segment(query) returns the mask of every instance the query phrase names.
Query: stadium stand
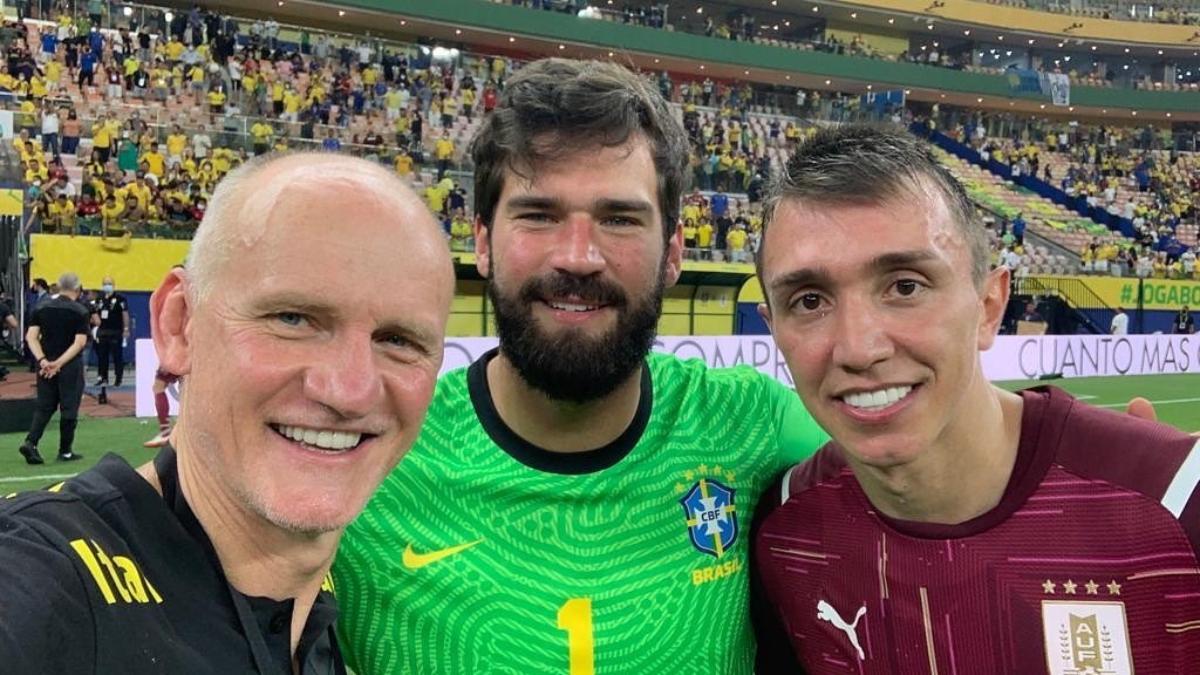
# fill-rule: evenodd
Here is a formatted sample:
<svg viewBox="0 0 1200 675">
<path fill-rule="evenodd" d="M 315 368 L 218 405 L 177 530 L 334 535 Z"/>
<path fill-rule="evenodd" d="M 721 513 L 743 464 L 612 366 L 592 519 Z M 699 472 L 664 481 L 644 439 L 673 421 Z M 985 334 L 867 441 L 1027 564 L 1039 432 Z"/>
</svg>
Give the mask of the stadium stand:
<svg viewBox="0 0 1200 675">
<path fill-rule="evenodd" d="M 92 30 L 92 17 L 62 13 L 45 20 L 6 24 L 0 39 L 9 63 L 0 74 L 0 95 L 14 107 L 14 146 L 21 156 L 28 185 L 26 231 L 112 237 L 188 238 L 217 179 L 254 153 L 308 147 L 357 153 L 388 163 L 412 179 L 433 210 L 442 217 L 453 250 L 472 251 L 467 143 L 519 59 L 409 43 L 400 43 L 196 11 L 145 13 L 145 24 Z M 1022 213 L 1038 243 L 1030 251 L 1011 241 L 1031 271 L 1084 269 L 1096 273 L 1094 248 L 1137 256 L 1165 254 L 1165 275 L 1197 238 L 1194 198 L 1199 187 L 1195 155 L 1161 150 L 1129 129 L 1132 144 L 1119 140 L 1123 131 L 1076 124 L 1071 133 L 1080 138 L 1108 135 L 1065 153 L 1056 133 L 1042 130 L 1014 139 L 975 134 L 982 123 L 941 123 L 947 135 L 1028 176 L 1042 167 L 1064 191 L 1134 221 L 1137 237 L 1127 237 L 987 170 L 947 154 L 944 161 L 966 184 L 996 226 L 999 261 L 1009 221 Z M 748 261 L 756 245 L 761 190 L 794 145 L 817 124 L 866 119 L 911 123 L 914 108 L 863 106 L 863 97 L 843 93 L 683 78 L 646 73 L 675 104 L 693 140 L 694 192 L 683 222 L 691 259 Z M 663 27 L 661 5 L 597 13 L 604 19 Z M 719 36 L 760 38 L 743 13 L 736 31 L 714 29 Z M 1115 137 L 1098 170 L 1088 159 Z M 859 55 L 866 47 L 852 43 L 836 50 Z M 1148 178 L 1144 189 L 1134 182 L 1144 172 Z M 537 10 L 553 3 L 528 3 Z"/>
<path fill-rule="evenodd" d="M 1200 8 L 1188 0 L 1166 0 L 1154 3 L 1118 2 L 1093 1 L 1085 3 L 1068 3 L 1051 0 L 988 0 L 991 4 L 1020 7 L 1064 14 L 1074 16 L 1188 25 L 1200 25 Z"/>
<path fill-rule="evenodd" d="M 916 41 L 906 42 L 907 47 L 899 51 L 878 48 L 860 34 L 847 37 L 821 30 L 810 39 L 780 32 L 781 24 L 792 25 L 786 9 L 773 10 L 769 13 L 715 3 L 708 5 L 708 12 L 672 14 L 668 3 L 650 3 L 647 7 L 626 3 L 620 11 L 607 6 L 588 7 L 586 3 L 546 0 L 491 0 L 498 3 L 520 5 L 533 9 L 578 14 L 582 17 L 660 29 L 682 31 L 721 39 L 745 41 L 771 46 L 925 65 L 995 75 L 1006 75 L 1007 68 L 994 67 L 974 61 L 971 48 L 939 49 L 937 43 L 921 44 Z M 1074 85 L 1174 91 L 1200 91 L 1200 82 L 1186 81 L 1181 71 L 1173 81 L 1164 70 L 1156 70 L 1141 77 L 1127 77 L 1115 64 L 1104 64 L 1100 59 L 1076 60 L 1072 65 L 1069 58 L 1065 61 L 1054 60 L 1050 71 L 1066 74 Z M 1118 10 L 1115 6 L 1094 6 L 1090 2 L 1085 16 L 1138 20 L 1151 20 L 1161 23 L 1192 23 L 1200 14 L 1200 10 L 1193 6 L 1190 11 L 1169 8 L 1156 19 L 1145 14 L 1146 5 L 1131 4 Z M 994 3 L 1051 11 L 1064 11 L 1057 4 L 1000 0 Z M 1051 66 L 1049 57 L 1044 64 Z"/>
</svg>

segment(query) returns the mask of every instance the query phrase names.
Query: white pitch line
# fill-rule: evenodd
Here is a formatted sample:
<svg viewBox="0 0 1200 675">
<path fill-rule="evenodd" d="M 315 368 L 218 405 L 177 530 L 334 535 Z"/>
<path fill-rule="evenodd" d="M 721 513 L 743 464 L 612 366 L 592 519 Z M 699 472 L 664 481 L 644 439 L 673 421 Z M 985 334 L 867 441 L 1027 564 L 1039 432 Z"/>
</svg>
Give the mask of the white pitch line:
<svg viewBox="0 0 1200 675">
<path fill-rule="evenodd" d="M 1149 402 L 1155 406 L 1182 403 L 1187 403 L 1200 401 L 1200 397 L 1194 397 L 1190 398 L 1171 399 L 1161 400 L 1152 400 Z M 1096 407 L 1111 408 L 1122 408 L 1128 405 L 1128 402 L 1123 402 L 1121 403 L 1101 404 Z"/>
<path fill-rule="evenodd" d="M 70 474 L 60 474 L 40 475 L 26 476 L 4 477 L 0 478 L 0 483 L 22 482 L 38 480 L 41 481 L 54 481 L 68 479 L 78 475 L 75 473 Z"/>
<path fill-rule="evenodd" d="M 1092 400 L 1098 398 L 1098 396 L 1092 395 L 1078 395 L 1074 397 L 1078 400 L 1084 400 L 1082 401 Z"/>
</svg>

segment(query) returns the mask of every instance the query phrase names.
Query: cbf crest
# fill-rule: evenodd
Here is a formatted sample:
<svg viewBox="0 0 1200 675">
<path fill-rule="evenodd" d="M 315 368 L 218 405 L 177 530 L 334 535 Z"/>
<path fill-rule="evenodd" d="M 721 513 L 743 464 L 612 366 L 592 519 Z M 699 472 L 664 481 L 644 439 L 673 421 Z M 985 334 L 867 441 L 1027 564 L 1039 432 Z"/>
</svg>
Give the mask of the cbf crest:
<svg viewBox="0 0 1200 675">
<path fill-rule="evenodd" d="M 679 500 L 683 509 L 690 539 L 694 547 L 702 552 L 718 558 L 723 557 L 736 542 L 739 531 L 735 502 L 735 490 L 716 480 L 701 477 Z"/>
</svg>

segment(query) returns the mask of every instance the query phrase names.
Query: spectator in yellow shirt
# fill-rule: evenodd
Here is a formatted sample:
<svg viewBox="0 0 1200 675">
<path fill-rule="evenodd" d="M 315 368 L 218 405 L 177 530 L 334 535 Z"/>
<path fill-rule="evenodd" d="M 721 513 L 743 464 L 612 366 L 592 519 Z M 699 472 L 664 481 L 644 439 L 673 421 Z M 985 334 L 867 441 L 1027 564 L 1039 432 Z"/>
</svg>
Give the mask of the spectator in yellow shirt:
<svg viewBox="0 0 1200 675">
<path fill-rule="evenodd" d="M 166 45 L 166 55 L 169 62 L 173 63 L 180 60 L 185 49 L 185 47 L 182 42 L 173 37 Z"/>
<path fill-rule="evenodd" d="M 295 89 L 293 85 L 289 82 L 286 87 L 283 97 L 283 112 L 281 116 L 282 121 L 294 122 L 298 121 L 298 115 L 302 100 L 301 96 Z"/>
<path fill-rule="evenodd" d="M 100 209 L 102 221 L 102 237 L 106 237 L 112 234 L 115 236 L 122 236 L 126 230 L 119 220 L 125 209 L 123 205 L 118 202 L 115 195 L 109 193 Z"/>
<path fill-rule="evenodd" d="M 242 108 L 245 109 L 249 108 L 249 102 L 254 100 L 258 79 L 253 72 L 245 71 L 241 79 L 241 94 Z"/>
<path fill-rule="evenodd" d="M 159 144 L 153 141 L 150 146 L 150 150 L 142 155 L 140 161 L 146 163 L 148 172 L 152 174 L 161 180 L 165 176 L 166 170 L 166 158 L 159 150 Z"/>
<path fill-rule="evenodd" d="M 1167 266 L 1165 254 L 1160 252 L 1155 258 L 1152 265 L 1153 277 L 1159 279 L 1164 279 L 1167 275 Z"/>
<path fill-rule="evenodd" d="M 460 210 L 457 210 L 451 222 L 450 232 L 451 238 L 450 246 L 452 251 L 474 251 L 472 238 L 473 230 L 472 224 Z"/>
<path fill-rule="evenodd" d="M 30 83 L 30 96 L 36 100 L 39 100 L 43 98 L 48 94 L 48 90 L 46 82 L 43 78 L 35 74 Z"/>
<path fill-rule="evenodd" d="M 449 167 L 455 149 L 453 141 L 449 137 L 449 131 L 443 131 L 435 142 L 434 153 L 434 157 L 437 163 L 437 180 L 441 181 Z"/>
<path fill-rule="evenodd" d="M 740 263 L 749 261 L 749 255 L 745 248 L 747 236 L 744 226 L 739 223 L 726 235 L 726 241 L 728 249 L 730 261 Z"/>
<path fill-rule="evenodd" d="M 326 94 L 325 88 L 321 82 L 317 81 L 309 86 L 307 99 L 309 104 L 323 102 Z"/>
<path fill-rule="evenodd" d="M 468 120 L 471 120 L 474 107 L 475 107 L 477 98 L 475 90 L 471 88 L 468 88 L 462 91 L 462 110 Z"/>
<path fill-rule="evenodd" d="M 211 114 L 216 115 L 223 114 L 227 98 L 226 94 L 221 86 L 217 85 L 210 90 L 207 95 L 207 100 Z"/>
<path fill-rule="evenodd" d="M 181 164 L 184 152 L 188 144 L 188 137 L 183 131 L 180 125 L 176 124 L 173 128 L 172 132 L 167 138 L 167 167 L 177 167 Z"/>
<path fill-rule="evenodd" d="M 444 215 L 446 202 L 448 197 L 448 193 L 440 183 L 429 186 L 425 189 L 423 195 L 427 204 L 432 212 L 439 215 Z"/>
<path fill-rule="evenodd" d="M 274 132 L 273 127 L 269 124 L 262 120 L 258 120 L 251 126 L 250 131 L 252 137 L 253 149 L 255 155 L 261 155 L 265 154 L 269 151 L 270 147 L 271 138 Z"/>
<path fill-rule="evenodd" d="M 51 231 L 76 235 L 76 216 L 75 205 L 64 193 L 60 193 L 47 207 L 47 216 L 43 223 L 43 231 Z M 48 224 L 51 229 L 46 229 Z"/>
<path fill-rule="evenodd" d="M 20 105 L 19 111 L 16 122 L 19 127 L 23 129 L 28 129 L 30 134 L 35 134 L 40 131 L 38 107 L 35 104 L 32 95 L 26 95 Z"/>
<path fill-rule="evenodd" d="M 682 229 L 684 240 L 685 256 L 689 259 L 695 259 L 697 243 L 696 239 L 698 229 L 693 218 L 686 218 Z"/>
<path fill-rule="evenodd" d="M 702 220 L 697 229 L 697 246 L 700 250 L 701 259 L 707 260 L 711 260 L 711 251 L 713 236 L 713 226 L 706 220 Z"/>
<path fill-rule="evenodd" d="M 132 198 L 136 199 L 138 207 L 145 209 L 151 201 L 152 197 L 151 187 L 147 184 L 145 176 L 139 172 L 136 177 L 134 182 L 129 183 L 115 191 L 116 195 L 120 197 L 122 201 Z"/>
<path fill-rule="evenodd" d="M 187 78 L 189 82 L 193 97 L 193 105 L 200 105 L 205 92 L 205 72 L 203 67 L 198 64 L 193 64 L 187 71 Z"/>
<path fill-rule="evenodd" d="M 282 81 L 275 79 L 270 86 L 273 114 L 277 117 L 281 115 L 284 111 L 284 105 L 285 87 Z"/>
<path fill-rule="evenodd" d="M 400 149 L 395 157 L 394 162 L 396 173 L 401 176 L 406 178 L 412 176 L 413 163 L 413 159 L 404 149 Z"/>
<path fill-rule="evenodd" d="M 457 100 L 453 94 L 443 93 L 442 98 L 440 102 L 442 127 L 447 130 L 452 127 L 457 114 L 458 104 Z"/>
<path fill-rule="evenodd" d="M 34 180 L 48 181 L 48 168 L 39 164 L 32 158 L 26 162 L 26 169 L 24 175 L 24 179 L 27 184 L 32 184 Z"/>
</svg>

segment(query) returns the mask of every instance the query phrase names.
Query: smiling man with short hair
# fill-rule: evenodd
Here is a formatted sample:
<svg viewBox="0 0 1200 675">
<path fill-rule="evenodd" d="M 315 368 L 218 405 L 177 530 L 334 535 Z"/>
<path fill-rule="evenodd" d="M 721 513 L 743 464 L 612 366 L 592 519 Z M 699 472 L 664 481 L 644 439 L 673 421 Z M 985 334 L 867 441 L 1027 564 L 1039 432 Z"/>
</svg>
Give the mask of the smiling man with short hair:
<svg viewBox="0 0 1200 675">
<path fill-rule="evenodd" d="M 507 82 L 500 104 L 487 118 L 474 142 L 477 269 L 488 280 L 500 347 L 440 379 L 429 419 L 414 449 L 349 529 L 333 569 L 346 619 L 340 624 L 349 663 L 358 673 L 482 673 L 647 675 L 691 664 L 686 673 L 749 675 L 753 669 L 753 637 L 749 627 L 746 524 L 761 492 L 778 471 L 817 448 L 827 438 L 784 386 L 749 367 L 718 369 L 651 351 L 665 291 L 681 274 L 682 237 L 677 220 L 687 156 L 686 135 L 664 100 L 638 75 L 609 62 L 550 59 L 529 64 Z"/>
<path fill-rule="evenodd" d="M 136 469 L 111 454 L 90 470 L 48 489 L 0 499 L 0 659 L 4 672 L 241 673 L 345 673 L 333 628 L 337 613 L 328 571 L 343 530 L 416 438 L 434 389 L 453 290 L 452 266 L 440 231 L 418 199 L 390 171 L 370 162 L 339 155 L 305 153 L 250 161 L 220 182 L 190 249 L 187 269 L 173 268 L 151 298 L 152 332 L 161 370 L 187 378 L 171 443 L 150 463 Z M 403 251 L 388 245 L 403 239 Z"/>
<path fill-rule="evenodd" d="M 771 199 L 759 266 L 768 302 L 761 310 L 790 367 L 805 405 L 835 439 L 810 460 L 788 471 L 764 500 L 754 545 L 761 673 L 831 673 L 968 672 L 979 674 L 1113 672 L 1195 673 L 1200 633 L 1189 628 L 1200 619 L 1200 569 L 1195 561 L 1200 537 L 1200 443 L 1173 428 L 1091 407 L 1052 387 L 1009 393 L 987 382 L 978 355 L 992 345 L 1009 296 L 1009 270 L 988 270 L 985 233 L 966 194 L 921 142 L 902 131 L 850 125 L 821 131 L 796 151 Z"/>
</svg>

